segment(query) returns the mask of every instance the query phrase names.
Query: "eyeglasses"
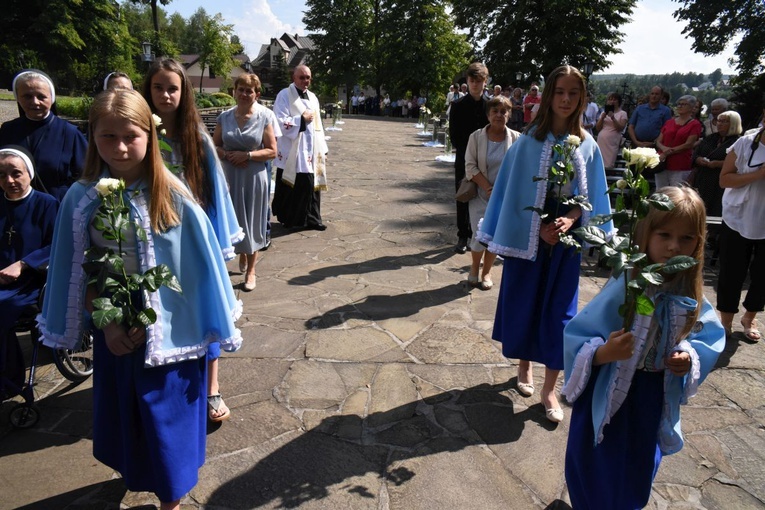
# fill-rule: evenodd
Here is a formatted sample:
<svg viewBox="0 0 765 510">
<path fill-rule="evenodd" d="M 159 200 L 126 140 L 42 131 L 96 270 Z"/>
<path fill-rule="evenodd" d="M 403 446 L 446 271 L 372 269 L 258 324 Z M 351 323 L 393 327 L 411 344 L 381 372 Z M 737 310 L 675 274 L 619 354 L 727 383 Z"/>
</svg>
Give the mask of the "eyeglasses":
<svg viewBox="0 0 765 510">
<path fill-rule="evenodd" d="M 684 103 L 678 103 L 677 102 L 676 107 L 683 107 L 690 106 L 688 105 L 690 104 L 682 102 Z"/>
</svg>

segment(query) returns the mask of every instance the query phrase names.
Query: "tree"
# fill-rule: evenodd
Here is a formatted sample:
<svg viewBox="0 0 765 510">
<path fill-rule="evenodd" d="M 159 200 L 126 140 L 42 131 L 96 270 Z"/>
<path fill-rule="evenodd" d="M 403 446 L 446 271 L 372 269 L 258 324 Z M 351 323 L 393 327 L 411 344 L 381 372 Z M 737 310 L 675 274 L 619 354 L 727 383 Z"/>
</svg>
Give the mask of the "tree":
<svg viewBox="0 0 765 510">
<path fill-rule="evenodd" d="M 547 0 L 542 6 L 539 2 L 528 0 L 511 0 L 499 3 L 493 0 L 455 0 L 453 13 L 458 27 L 468 30 L 470 39 L 487 65 L 495 81 L 502 83 L 515 83 L 515 72 L 521 72 L 527 78 L 527 82 L 548 76 L 553 69 L 565 63 L 581 67 L 584 62 L 593 61 L 597 68 L 606 68 L 611 63 L 608 59 L 609 55 L 621 53 L 617 46 L 624 38 L 618 27 L 628 22 L 637 0 L 605 0 L 594 2 L 590 0 Z"/>
<path fill-rule="evenodd" d="M 683 5 L 672 14 L 677 20 L 689 23 L 682 32 L 693 40 L 692 49 L 705 55 L 719 55 L 738 34 L 742 37 L 736 48 L 734 61 L 741 80 L 752 79 L 765 71 L 765 3 L 761 0 L 674 0 Z"/>
<path fill-rule="evenodd" d="M 272 63 L 270 77 L 271 92 L 274 97 L 281 90 L 289 85 L 292 81 L 290 71 L 287 65 L 284 55 L 279 54 Z"/>
<path fill-rule="evenodd" d="M 3 42 L 0 46 L 0 75 L 7 80 L 22 67 L 37 66 L 49 73 L 58 87 L 64 89 L 92 91 L 97 88 L 106 73 L 118 68 L 129 73 L 133 71 L 131 40 L 126 24 L 120 18 L 118 5 L 108 0 L 82 0 L 62 2 L 49 2 L 42 0 L 6 0 L 3 5 L 4 13 L 0 20 L 0 31 L 3 35 Z"/>
<path fill-rule="evenodd" d="M 244 47 L 238 35 L 233 34 L 230 39 L 231 49 L 232 55 L 238 55 L 244 53 Z"/>
<path fill-rule="evenodd" d="M 313 73 L 324 83 L 335 87 L 344 85 L 348 94 L 359 81 L 368 62 L 367 56 L 371 46 L 370 31 L 371 0 L 307 0 L 305 14 L 303 21 L 314 44 L 314 49 L 311 53 L 308 61 Z"/>
<path fill-rule="evenodd" d="M 235 64 L 232 55 L 230 37 L 233 31 L 233 25 L 225 24 L 223 21 L 222 15 L 219 13 L 214 16 L 204 21 L 199 56 L 199 64 L 201 68 L 200 83 L 200 92 L 202 92 L 204 72 L 205 68 L 209 68 L 211 76 L 214 74 L 219 75 L 226 75 Z"/>
<path fill-rule="evenodd" d="M 158 2 L 165 6 L 173 0 L 130 0 L 134 3 L 140 3 L 146 5 L 150 5 L 151 9 L 154 31 L 154 37 L 152 38 L 155 46 L 155 51 L 157 55 L 164 55 L 160 37 L 160 30 Z"/>
<path fill-rule="evenodd" d="M 717 68 L 714 72 L 708 75 L 708 79 L 713 86 L 717 86 L 720 82 L 723 74 L 721 69 Z"/>
<path fill-rule="evenodd" d="M 438 91 L 443 95 L 455 76 L 465 69 L 467 62 L 466 55 L 471 51 L 464 35 L 457 33 L 452 16 L 447 13 L 445 1 L 439 0 L 409 0 L 405 3 L 394 3 L 390 1 L 383 4 L 388 29 L 384 31 L 379 45 L 385 50 L 385 84 L 388 89 L 399 94 L 409 92 L 427 97 Z"/>
</svg>

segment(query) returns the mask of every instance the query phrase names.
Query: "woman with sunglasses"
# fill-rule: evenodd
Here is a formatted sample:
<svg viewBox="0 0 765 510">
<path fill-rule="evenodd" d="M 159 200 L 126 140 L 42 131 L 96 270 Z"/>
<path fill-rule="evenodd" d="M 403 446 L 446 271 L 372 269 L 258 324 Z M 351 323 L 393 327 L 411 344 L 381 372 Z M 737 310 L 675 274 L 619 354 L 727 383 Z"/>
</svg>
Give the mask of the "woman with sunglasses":
<svg viewBox="0 0 765 510">
<path fill-rule="evenodd" d="M 762 337 L 756 315 L 765 308 L 765 142 L 763 138 L 764 128 L 757 132 L 740 137 L 729 150 L 720 174 L 720 186 L 726 188 L 723 196 L 720 241 L 720 269 L 718 278 L 717 307 L 721 314 L 721 321 L 727 332 L 731 333 L 734 314 L 738 312 L 743 285 L 748 274 L 750 282 L 743 304 L 745 311 L 741 319 L 744 334 L 749 341 L 756 342 Z"/>
</svg>

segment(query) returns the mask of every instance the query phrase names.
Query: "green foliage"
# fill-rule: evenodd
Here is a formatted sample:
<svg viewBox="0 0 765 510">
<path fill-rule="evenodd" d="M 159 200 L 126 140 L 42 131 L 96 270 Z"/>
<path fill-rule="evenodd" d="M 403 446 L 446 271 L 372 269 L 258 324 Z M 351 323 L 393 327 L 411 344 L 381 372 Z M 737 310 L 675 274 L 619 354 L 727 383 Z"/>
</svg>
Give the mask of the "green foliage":
<svg viewBox="0 0 765 510">
<path fill-rule="evenodd" d="M 564 62 L 581 68 L 582 62 L 593 61 L 597 68 L 607 68 L 610 63 L 608 56 L 622 52 L 617 48 L 624 38 L 618 27 L 627 23 L 637 0 L 605 0 L 597 2 L 586 0 L 548 0 L 543 4 L 533 1 L 519 1 L 499 3 L 491 0 L 459 0 L 454 3 L 454 13 L 458 27 L 468 31 L 469 39 L 478 50 L 479 55 L 486 63 L 495 81 L 502 84 L 516 82 L 515 75 L 518 71 L 523 73 L 526 83 L 549 75 L 552 70 Z"/>
<path fill-rule="evenodd" d="M 202 72 L 200 79 L 199 88 L 201 93 L 203 86 L 204 70 L 209 67 L 211 74 L 220 75 L 226 75 L 235 64 L 232 53 L 230 37 L 233 32 L 233 25 L 223 23 L 223 16 L 219 13 L 211 17 L 202 18 L 201 31 L 199 35 L 199 62 Z M 205 13 L 201 7 L 197 12 Z"/>
<path fill-rule="evenodd" d="M 196 104 L 198 108 L 225 107 L 233 106 L 237 103 L 234 98 L 228 94 L 223 92 L 218 92 L 210 94 L 196 92 Z"/>
<path fill-rule="evenodd" d="M 672 14 L 679 21 L 688 22 L 683 32 L 693 40 L 692 49 L 705 55 L 716 55 L 722 53 L 735 36 L 742 36 L 736 47 L 734 60 L 741 79 L 749 80 L 765 71 L 765 3 L 761 0 L 677 0 L 682 6 Z"/>
<path fill-rule="evenodd" d="M 128 329 L 135 326 L 145 327 L 155 322 L 157 318 L 156 312 L 151 308 L 141 308 L 133 300 L 133 294 L 140 291 L 156 292 L 163 285 L 176 292 L 182 292 L 179 282 L 167 266 L 163 264 L 150 268 L 142 274 L 126 275 L 122 247 L 126 241 L 125 232 L 131 222 L 129 204 L 125 199 L 125 184 L 123 180 L 109 179 L 101 179 L 96 187 L 102 200 L 95 214 L 93 225 L 101 234 L 103 238 L 117 243 L 117 251 L 105 247 L 93 246 L 86 250 L 83 268 L 88 276 L 88 285 L 93 285 L 99 297 L 93 300 L 92 320 L 97 328 L 102 329 L 111 323 L 124 324 Z M 146 233 L 138 222 L 133 222 L 139 237 L 146 240 Z"/>
<path fill-rule="evenodd" d="M 93 101 L 93 97 L 88 96 L 74 97 L 62 96 L 57 98 L 56 105 L 58 113 L 61 116 L 77 119 L 87 120 L 89 115 L 89 111 Z"/>
<path fill-rule="evenodd" d="M 270 92 L 275 97 L 278 92 L 289 85 L 292 81 L 289 69 L 285 60 L 284 55 L 279 54 L 276 59 L 272 68 L 270 82 L 272 90 Z M 312 89 L 322 88 L 322 85 L 336 86 L 337 84 L 333 85 L 332 76 L 330 75 L 319 74 L 320 77 L 318 83 L 312 82 Z M 312 68 L 312 74 L 314 75 L 318 72 Z"/>
</svg>

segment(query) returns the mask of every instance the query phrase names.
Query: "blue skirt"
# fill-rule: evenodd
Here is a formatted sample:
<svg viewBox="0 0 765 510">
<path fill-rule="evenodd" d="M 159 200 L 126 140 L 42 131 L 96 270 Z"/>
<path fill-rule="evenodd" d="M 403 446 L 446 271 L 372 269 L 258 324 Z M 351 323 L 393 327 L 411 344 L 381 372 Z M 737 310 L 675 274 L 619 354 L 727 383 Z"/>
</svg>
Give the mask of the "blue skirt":
<svg viewBox="0 0 765 510">
<path fill-rule="evenodd" d="M 130 354 L 116 357 L 107 349 L 102 331 L 94 329 L 94 369 L 93 382 L 94 409 L 93 451 L 95 458 L 122 474 L 128 490 L 154 492 L 162 502 L 170 502 L 181 498 L 195 486 L 198 480 L 198 469 L 204 464 L 205 456 L 207 415 L 206 382 L 206 357 L 150 368 L 144 367 L 145 345 Z"/>
<path fill-rule="evenodd" d="M 565 464 L 565 476 L 572 505 L 575 510 L 592 509 L 641 509 L 646 506 L 650 497 L 652 484 L 662 459 L 658 439 L 658 431 L 662 411 L 664 390 L 664 372 L 636 371 L 629 391 L 625 401 L 604 429 L 604 440 L 595 447 L 592 414 L 592 401 L 593 391 L 600 367 L 594 365 L 587 387 L 580 397 L 574 402 L 570 425 Z"/>
<path fill-rule="evenodd" d="M 550 254 L 550 246 L 540 240 L 536 261 L 513 258 L 505 258 L 492 338 L 502 342 L 504 357 L 538 362 L 553 370 L 563 370 L 563 328 L 577 312 L 578 290 L 581 255 L 559 243 L 555 244 Z"/>
</svg>

